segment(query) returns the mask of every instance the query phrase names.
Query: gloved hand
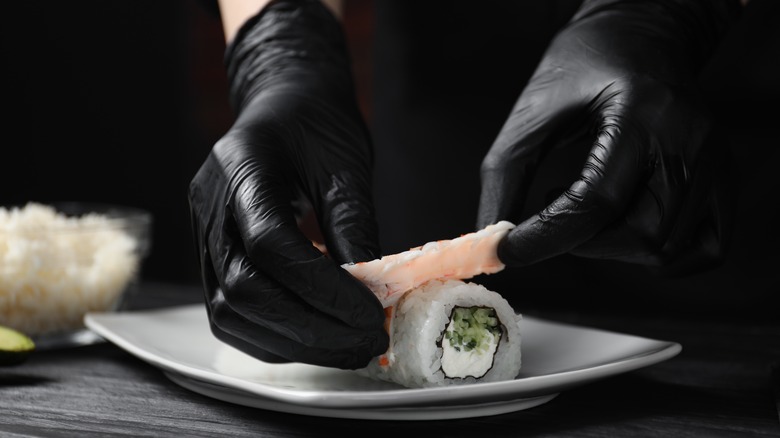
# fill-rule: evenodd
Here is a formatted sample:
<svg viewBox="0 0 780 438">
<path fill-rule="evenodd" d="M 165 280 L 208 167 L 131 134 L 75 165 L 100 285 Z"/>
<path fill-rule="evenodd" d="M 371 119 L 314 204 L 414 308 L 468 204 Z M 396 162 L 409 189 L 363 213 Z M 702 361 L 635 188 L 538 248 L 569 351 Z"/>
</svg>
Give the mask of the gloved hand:
<svg viewBox="0 0 780 438">
<path fill-rule="evenodd" d="M 721 167 L 725 153 L 697 88 L 697 75 L 736 13 L 721 0 L 586 0 L 567 26 L 556 35 L 481 165 L 482 190 L 478 215 L 478 229 L 505 218 L 519 224 L 499 245 L 499 258 L 510 266 L 526 266 L 563 253 L 663 267 L 671 274 L 697 268 L 718 260 L 724 251 L 729 224 L 724 185 L 730 184 Z M 519 218 L 539 165 L 554 145 L 586 143 L 589 152 L 579 175 L 564 192 L 540 212 L 528 218 Z"/>
<path fill-rule="evenodd" d="M 343 263 L 375 259 L 379 254 L 370 185 L 373 154 L 369 135 L 356 103 L 347 49 L 339 22 L 319 1 L 274 1 L 242 27 L 226 52 L 231 98 L 238 117 L 227 133 L 218 141 L 191 182 L 189 193 L 193 229 L 198 249 L 212 331 L 220 340 L 269 363 L 293 361 L 347 369 L 364 367 L 371 358 L 386 351 L 388 343 L 382 306 L 370 290 L 339 266 Z M 295 205 L 301 194 L 314 209 L 329 255 L 324 255 L 305 237 L 297 223 Z"/>
</svg>

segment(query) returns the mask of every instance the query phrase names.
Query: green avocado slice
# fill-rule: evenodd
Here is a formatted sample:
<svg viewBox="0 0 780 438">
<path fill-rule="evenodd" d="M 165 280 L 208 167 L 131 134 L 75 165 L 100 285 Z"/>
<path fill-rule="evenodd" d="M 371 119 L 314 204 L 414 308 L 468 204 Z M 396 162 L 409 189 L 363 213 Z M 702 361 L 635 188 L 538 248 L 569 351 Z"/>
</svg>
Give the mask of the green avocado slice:
<svg viewBox="0 0 780 438">
<path fill-rule="evenodd" d="M 4 326 L 0 326 L 0 366 L 11 365 L 15 365 L 24 362 L 35 347 L 35 345 L 31 338 L 16 330 Z"/>
</svg>

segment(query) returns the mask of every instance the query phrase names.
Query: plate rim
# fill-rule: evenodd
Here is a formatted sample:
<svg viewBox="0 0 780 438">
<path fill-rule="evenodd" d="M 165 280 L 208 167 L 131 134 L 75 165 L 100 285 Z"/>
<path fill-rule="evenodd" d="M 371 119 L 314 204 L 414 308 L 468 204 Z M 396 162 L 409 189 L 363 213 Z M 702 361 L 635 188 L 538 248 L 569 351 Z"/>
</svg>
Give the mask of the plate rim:
<svg viewBox="0 0 780 438">
<path fill-rule="evenodd" d="M 504 414 L 532 408 L 546 403 L 556 398 L 560 393 L 556 392 L 537 396 L 487 402 L 456 405 L 408 406 L 389 406 L 374 408 L 359 407 L 347 409 L 331 406 L 315 406 L 291 403 L 284 403 L 236 388 L 223 386 L 207 381 L 203 381 L 172 371 L 162 371 L 171 381 L 188 390 L 223 401 L 249 407 L 264 409 L 287 413 L 333 418 L 368 420 L 390 420 L 394 421 L 405 420 L 417 421 L 422 420 L 443 420 L 472 418 Z"/>
<path fill-rule="evenodd" d="M 206 315 L 205 306 L 198 304 L 185 305 L 136 311 L 114 312 L 92 312 L 85 315 L 84 322 L 89 329 L 142 360 L 161 369 L 222 386 L 235 389 L 280 402 L 324 408 L 372 408 L 415 405 L 420 406 L 451 402 L 454 396 L 461 398 L 488 398 L 492 400 L 504 400 L 525 398 L 560 392 L 571 387 L 579 386 L 608 377 L 646 367 L 672 358 L 682 350 L 681 344 L 568 323 L 563 323 L 525 315 L 524 319 L 568 327 L 574 329 L 578 328 L 605 333 L 636 338 L 657 343 L 656 348 L 609 363 L 550 374 L 499 382 L 485 382 L 475 384 L 425 388 L 406 388 L 360 391 L 304 391 L 297 389 L 284 388 L 213 372 L 164 358 L 137 345 L 104 325 L 106 319 L 146 316 L 171 312 L 190 312 L 201 311 Z"/>
</svg>

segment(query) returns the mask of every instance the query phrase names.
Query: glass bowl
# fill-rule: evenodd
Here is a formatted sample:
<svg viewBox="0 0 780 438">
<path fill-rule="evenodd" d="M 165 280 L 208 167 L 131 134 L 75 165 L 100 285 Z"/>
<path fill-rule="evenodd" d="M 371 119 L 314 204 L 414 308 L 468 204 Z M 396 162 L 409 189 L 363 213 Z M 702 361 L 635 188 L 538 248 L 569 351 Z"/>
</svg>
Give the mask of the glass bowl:
<svg viewBox="0 0 780 438">
<path fill-rule="evenodd" d="M 69 202 L 46 204 L 31 202 L 21 206 L 0 207 L 0 324 L 17 330 L 31 337 L 36 345 L 36 349 L 47 349 L 90 344 L 101 339 L 84 326 L 83 319 L 87 312 L 121 311 L 127 298 L 137 290 L 143 262 L 150 250 L 152 215 L 145 210 L 125 206 L 93 203 Z"/>
</svg>

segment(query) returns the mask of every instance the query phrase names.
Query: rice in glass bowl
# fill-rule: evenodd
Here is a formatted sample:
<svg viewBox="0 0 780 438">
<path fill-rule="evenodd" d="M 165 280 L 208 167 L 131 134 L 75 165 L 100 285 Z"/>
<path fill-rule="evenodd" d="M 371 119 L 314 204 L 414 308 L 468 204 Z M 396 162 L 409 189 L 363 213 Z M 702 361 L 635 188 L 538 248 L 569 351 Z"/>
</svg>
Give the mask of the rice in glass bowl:
<svg viewBox="0 0 780 438">
<path fill-rule="evenodd" d="M 148 211 L 131 207 L 103 204 L 74 202 L 49 204 L 30 202 L 22 206 L 0 207 L 0 324 L 24 333 L 34 339 L 37 349 L 81 345 L 94 342 L 98 338 L 84 326 L 83 317 L 88 312 L 116 311 L 122 308 L 123 302 L 138 286 L 143 261 L 150 249 L 152 216 Z"/>
</svg>

